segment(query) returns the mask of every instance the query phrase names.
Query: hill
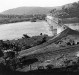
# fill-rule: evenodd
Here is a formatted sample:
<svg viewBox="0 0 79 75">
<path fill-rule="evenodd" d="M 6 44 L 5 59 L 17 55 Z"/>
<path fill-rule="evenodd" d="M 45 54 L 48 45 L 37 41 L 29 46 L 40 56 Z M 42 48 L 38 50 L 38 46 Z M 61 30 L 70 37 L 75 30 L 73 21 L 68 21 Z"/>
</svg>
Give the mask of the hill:
<svg viewBox="0 0 79 75">
<path fill-rule="evenodd" d="M 23 51 L 21 51 L 19 55 L 21 55 L 18 57 L 22 56 L 26 56 L 32 53 L 33 53 L 37 52 L 35 53 L 43 51 L 45 47 L 50 46 L 48 45 L 53 45 L 53 43 L 56 43 L 62 39 L 67 37 L 68 37 L 68 35 L 70 40 L 73 36 L 75 41 L 75 38 L 77 40 L 79 36 L 79 32 L 71 29 L 69 28 L 68 28 L 66 29 L 62 32 L 51 39 L 49 40 L 45 43 L 44 43 L 41 45 L 34 47 L 31 48 Z M 72 36 L 72 37 L 71 38 L 71 36 Z M 69 38 L 67 38 L 67 39 L 68 39 Z"/>
<path fill-rule="evenodd" d="M 76 60 L 77 56 L 76 54 L 79 50 L 79 45 L 77 45 L 76 41 L 79 42 L 79 32 L 71 29 L 69 28 L 66 29 L 58 35 L 56 35 L 56 36 L 45 43 L 43 44 L 29 49 L 19 52 L 19 56 L 17 58 L 21 59 L 24 66 L 25 64 L 24 68 L 18 70 L 21 71 L 25 72 L 29 70 L 27 65 L 30 65 L 31 65 L 30 70 L 32 69 L 36 69 L 41 66 L 45 67 L 45 66 L 49 65 L 53 65 L 55 69 L 56 68 L 61 67 L 66 65 L 66 66 L 71 65 L 69 64 L 67 65 L 63 62 L 70 60 L 72 60 L 72 62 L 77 62 L 77 58 Z"/>
<path fill-rule="evenodd" d="M 76 2 L 68 4 L 62 6 L 56 7 L 20 7 L 7 10 L 2 12 L 1 14 L 8 15 L 27 15 L 40 14 L 45 14 L 52 13 L 53 16 L 62 18 L 66 18 L 79 17 L 79 2 Z"/>
<path fill-rule="evenodd" d="M 10 9 L 3 12 L 0 14 L 4 14 L 15 15 L 25 15 L 23 14 L 27 15 L 38 14 L 48 14 L 51 9 L 52 11 L 53 7 L 17 7 L 19 8 Z"/>
<path fill-rule="evenodd" d="M 71 18 L 75 17 L 79 18 L 79 1 L 77 2 L 76 2 L 64 5 L 59 8 L 61 9 L 56 9 L 56 8 L 50 11 L 50 14 L 51 12 L 53 16 L 61 18 Z"/>
<path fill-rule="evenodd" d="M 14 57 L 10 56 L 15 54 L 14 53 L 12 50 L 10 54 L 12 54 L 9 56 L 7 57 L 10 59 L 6 60 L 7 62 L 4 68 L 6 67 L 7 68 L 11 70 L 16 71 L 25 72 L 35 70 L 45 69 L 49 69 L 53 70 L 57 68 L 59 68 L 58 70 L 59 72 L 60 67 L 62 71 L 63 69 L 61 68 L 65 67 L 64 70 L 68 70 L 68 68 L 66 68 L 71 66 L 71 69 L 73 69 L 74 71 L 77 70 L 79 71 L 79 32 L 75 30 L 73 30 L 67 27 L 66 29 L 59 34 L 58 34 L 55 36 L 51 38 L 47 41 L 37 46 L 29 48 L 30 49 L 27 49 L 20 51 L 14 56 L 12 56 Z M 76 68 L 74 69 L 74 67 L 72 68 L 72 67 L 74 64 Z M 17 49 L 18 51 L 18 48 L 14 48 Z M 3 61 L 4 60 L 0 61 L 3 62 Z M 9 43 L 8 40 L 7 42 Z"/>
</svg>

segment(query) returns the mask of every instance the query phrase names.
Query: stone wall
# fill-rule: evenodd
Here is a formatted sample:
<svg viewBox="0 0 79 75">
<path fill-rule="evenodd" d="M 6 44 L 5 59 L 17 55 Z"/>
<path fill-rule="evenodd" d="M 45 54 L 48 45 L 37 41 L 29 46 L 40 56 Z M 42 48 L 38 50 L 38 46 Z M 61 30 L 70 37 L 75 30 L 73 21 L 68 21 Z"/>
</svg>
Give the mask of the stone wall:
<svg viewBox="0 0 79 75">
<path fill-rule="evenodd" d="M 48 25 L 49 23 L 49 28 L 52 33 L 52 37 L 53 36 L 57 33 L 57 26 L 58 22 L 57 24 L 57 18 L 51 17 L 52 16 L 47 16 L 46 18 Z"/>
<path fill-rule="evenodd" d="M 61 24 L 62 20 L 61 19 L 50 16 L 52 15 L 47 15 L 46 19 L 48 24 L 49 24 L 49 29 L 51 30 L 52 34 L 53 37 L 56 33 L 58 34 L 62 32 L 64 29 L 65 31 L 65 28 L 66 26 L 74 30 L 79 30 L 79 23 L 64 23 L 66 24 L 62 23 Z M 56 30 L 57 28 L 57 32 Z"/>
</svg>

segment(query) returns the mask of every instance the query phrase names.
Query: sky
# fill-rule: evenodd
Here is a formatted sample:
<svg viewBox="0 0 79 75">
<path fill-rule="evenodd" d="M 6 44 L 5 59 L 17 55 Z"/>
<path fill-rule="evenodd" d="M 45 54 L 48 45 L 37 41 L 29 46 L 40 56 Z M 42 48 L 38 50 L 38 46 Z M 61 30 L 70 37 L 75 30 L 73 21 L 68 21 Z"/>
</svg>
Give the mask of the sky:
<svg viewBox="0 0 79 75">
<path fill-rule="evenodd" d="M 28 6 L 34 6 L 47 7 L 52 7 L 59 6 L 70 3 L 79 1 L 79 0 L 0 0 L 0 12 L 2 12 L 9 9 L 20 7 L 25 6 L 23 7 Z"/>
</svg>

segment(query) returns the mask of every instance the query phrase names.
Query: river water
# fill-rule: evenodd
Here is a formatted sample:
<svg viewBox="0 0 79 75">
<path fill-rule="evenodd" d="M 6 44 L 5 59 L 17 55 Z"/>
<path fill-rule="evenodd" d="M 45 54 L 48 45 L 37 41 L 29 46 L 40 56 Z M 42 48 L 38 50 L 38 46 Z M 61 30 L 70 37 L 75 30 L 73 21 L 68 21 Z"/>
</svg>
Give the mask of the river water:
<svg viewBox="0 0 79 75">
<path fill-rule="evenodd" d="M 10 40 L 20 38 L 24 35 L 22 34 L 28 34 L 30 36 L 40 35 L 40 33 L 47 34 L 50 36 L 51 35 L 52 35 L 51 31 L 49 30 L 49 26 L 47 22 L 43 21 L 39 22 L 25 22 L 13 23 L 0 25 L 0 41 L 1 39 L 4 40 L 8 40 L 6 39 Z"/>
</svg>

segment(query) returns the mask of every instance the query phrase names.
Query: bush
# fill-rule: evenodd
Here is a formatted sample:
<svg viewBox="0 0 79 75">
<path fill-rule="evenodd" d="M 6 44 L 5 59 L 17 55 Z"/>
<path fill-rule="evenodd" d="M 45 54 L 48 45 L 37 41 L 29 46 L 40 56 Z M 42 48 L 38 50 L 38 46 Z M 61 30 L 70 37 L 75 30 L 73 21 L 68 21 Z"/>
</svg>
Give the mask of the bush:
<svg viewBox="0 0 79 75">
<path fill-rule="evenodd" d="M 20 39 L 16 40 L 10 40 L 2 41 L 1 39 L 0 44 L 0 49 L 2 50 L 6 50 L 10 49 L 16 51 L 17 52 L 23 50 L 28 49 L 35 46 L 42 44 L 49 40 L 50 38 L 52 38 L 47 35 L 42 35 L 30 37 L 26 34 L 23 35 L 25 36 Z"/>
</svg>

